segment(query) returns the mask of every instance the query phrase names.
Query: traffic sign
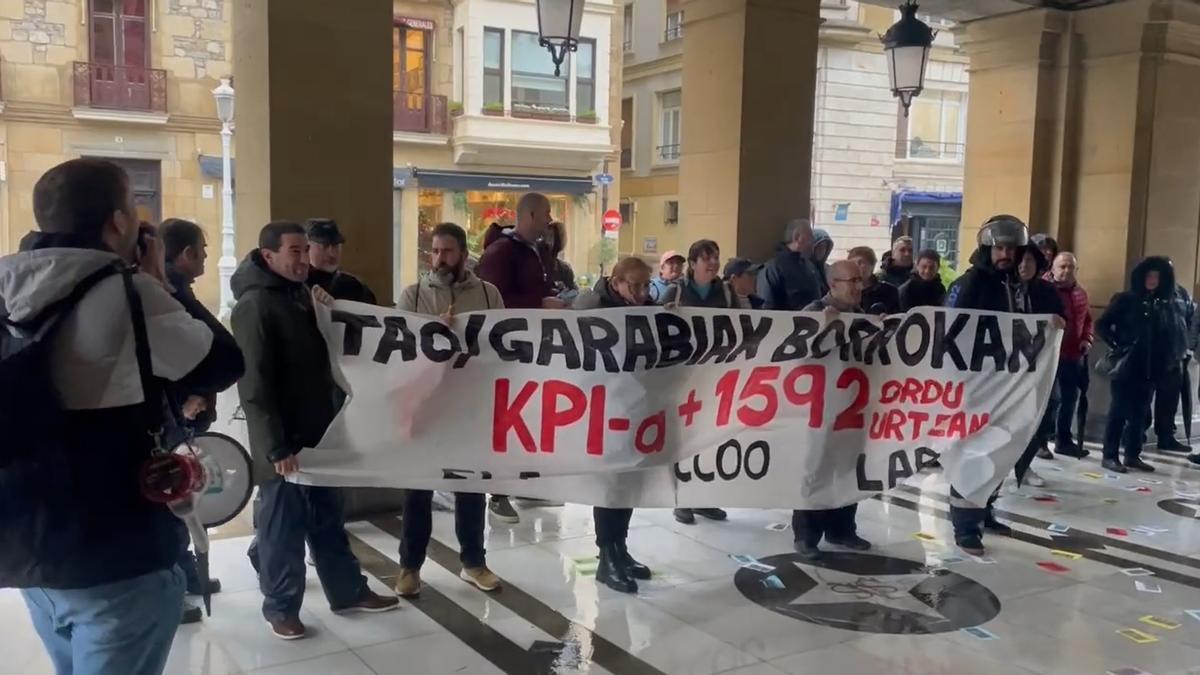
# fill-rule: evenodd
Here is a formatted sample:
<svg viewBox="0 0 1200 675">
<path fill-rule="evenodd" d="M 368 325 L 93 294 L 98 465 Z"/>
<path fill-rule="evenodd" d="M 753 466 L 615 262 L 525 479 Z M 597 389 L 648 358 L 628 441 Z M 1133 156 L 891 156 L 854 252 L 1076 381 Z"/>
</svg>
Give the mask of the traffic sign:
<svg viewBox="0 0 1200 675">
<path fill-rule="evenodd" d="M 594 182 L 598 185 L 606 186 L 614 183 L 614 175 L 606 173 L 602 173 L 594 176 Z"/>
<path fill-rule="evenodd" d="M 604 213 L 602 221 L 602 227 L 605 238 L 614 239 L 618 238 L 619 229 L 622 223 L 621 215 L 618 210 L 610 209 Z"/>
</svg>

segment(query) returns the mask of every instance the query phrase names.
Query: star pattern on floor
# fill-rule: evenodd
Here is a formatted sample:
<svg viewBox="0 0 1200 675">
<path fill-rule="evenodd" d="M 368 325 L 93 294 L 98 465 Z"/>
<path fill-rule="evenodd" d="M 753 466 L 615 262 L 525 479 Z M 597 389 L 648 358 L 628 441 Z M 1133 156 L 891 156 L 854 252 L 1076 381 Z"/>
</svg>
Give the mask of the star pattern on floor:
<svg viewBox="0 0 1200 675">
<path fill-rule="evenodd" d="M 913 594 L 912 589 L 933 576 L 929 572 L 875 576 L 847 573 L 818 566 L 795 562 L 796 567 L 813 579 L 819 585 L 790 602 L 790 606 L 841 604 L 852 602 L 869 603 L 884 607 L 905 611 L 940 620 L 946 619 L 942 614 Z"/>
</svg>

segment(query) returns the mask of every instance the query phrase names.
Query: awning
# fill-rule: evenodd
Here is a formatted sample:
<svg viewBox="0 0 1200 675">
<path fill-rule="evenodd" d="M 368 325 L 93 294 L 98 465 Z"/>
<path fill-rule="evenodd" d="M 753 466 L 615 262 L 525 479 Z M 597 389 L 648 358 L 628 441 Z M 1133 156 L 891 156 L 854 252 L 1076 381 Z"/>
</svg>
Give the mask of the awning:
<svg viewBox="0 0 1200 675">
<path fill-rule="evenodd" d="M 936 192 L 901 190 L 892 194 L 889 223 L 893 226 L 898 222 L 905 205 L 921 203 L 928 204 L 962 204 L 962 192 Z"/>
<path fill-rule="evenodd" d="M 397 169 L 394 178 L 394 185 L 399 188 L 405 186 L 409 177 L 415 179 L 422 188 L 445 189 L 459 191 L 473 190 L 484 191 L 534 192 L 568 194 L 587 194 L 593 192 L 594 186 L 591 177 L 547 176 L 530 176 L 452 171 L 415 168 L 408 170 Z"/>
</svg>

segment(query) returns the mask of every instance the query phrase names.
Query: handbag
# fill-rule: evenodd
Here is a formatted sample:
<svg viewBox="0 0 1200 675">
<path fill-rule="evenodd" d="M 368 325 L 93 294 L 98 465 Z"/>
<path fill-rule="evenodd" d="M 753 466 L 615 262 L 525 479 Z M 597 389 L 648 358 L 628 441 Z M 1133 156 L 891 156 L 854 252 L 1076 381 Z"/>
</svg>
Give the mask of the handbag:
<svg viewBox="0 0 1200 675">
<path fill-rule="evenodd" d="M 1127 373 L 1133 349 L 1129 347 L 1114 347 L 1095 363 L 1094 367 L 1096 372 L 1113 380 L 1119 380 Z"/>
</svg>

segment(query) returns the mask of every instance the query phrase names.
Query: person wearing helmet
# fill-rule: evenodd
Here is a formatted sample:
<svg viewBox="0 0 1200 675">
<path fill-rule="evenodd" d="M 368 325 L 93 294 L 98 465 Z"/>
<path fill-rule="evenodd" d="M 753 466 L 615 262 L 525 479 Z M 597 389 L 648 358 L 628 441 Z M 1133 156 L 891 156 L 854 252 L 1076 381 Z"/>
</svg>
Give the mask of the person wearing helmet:
<svg viewBox="0 0 1200 675">
<path fill-rule="evenodd" d="M 1023 221 L 1013 215 L 1001 214 L 988 219 L 979 232 L 977 249 L 970 259 L 971 267 L 951 285 L 945 300 L 946 307 L 1002 312 L 1030 312 L 1032 308 L 1027 287 L 1021 280 L 1017 269 L 1029 245 L 1028 229 Z M 1011 535 L 1011 528 L 995 519 L 992 506 L 999 492 L 999 486 L 982 507 L 967 501 L 951 486 L 950 513 L 957 545 L 965 552 L 972 555 L 984 555 L 982 536 L 984 529 L 997 534 Z"/>
</svg>

